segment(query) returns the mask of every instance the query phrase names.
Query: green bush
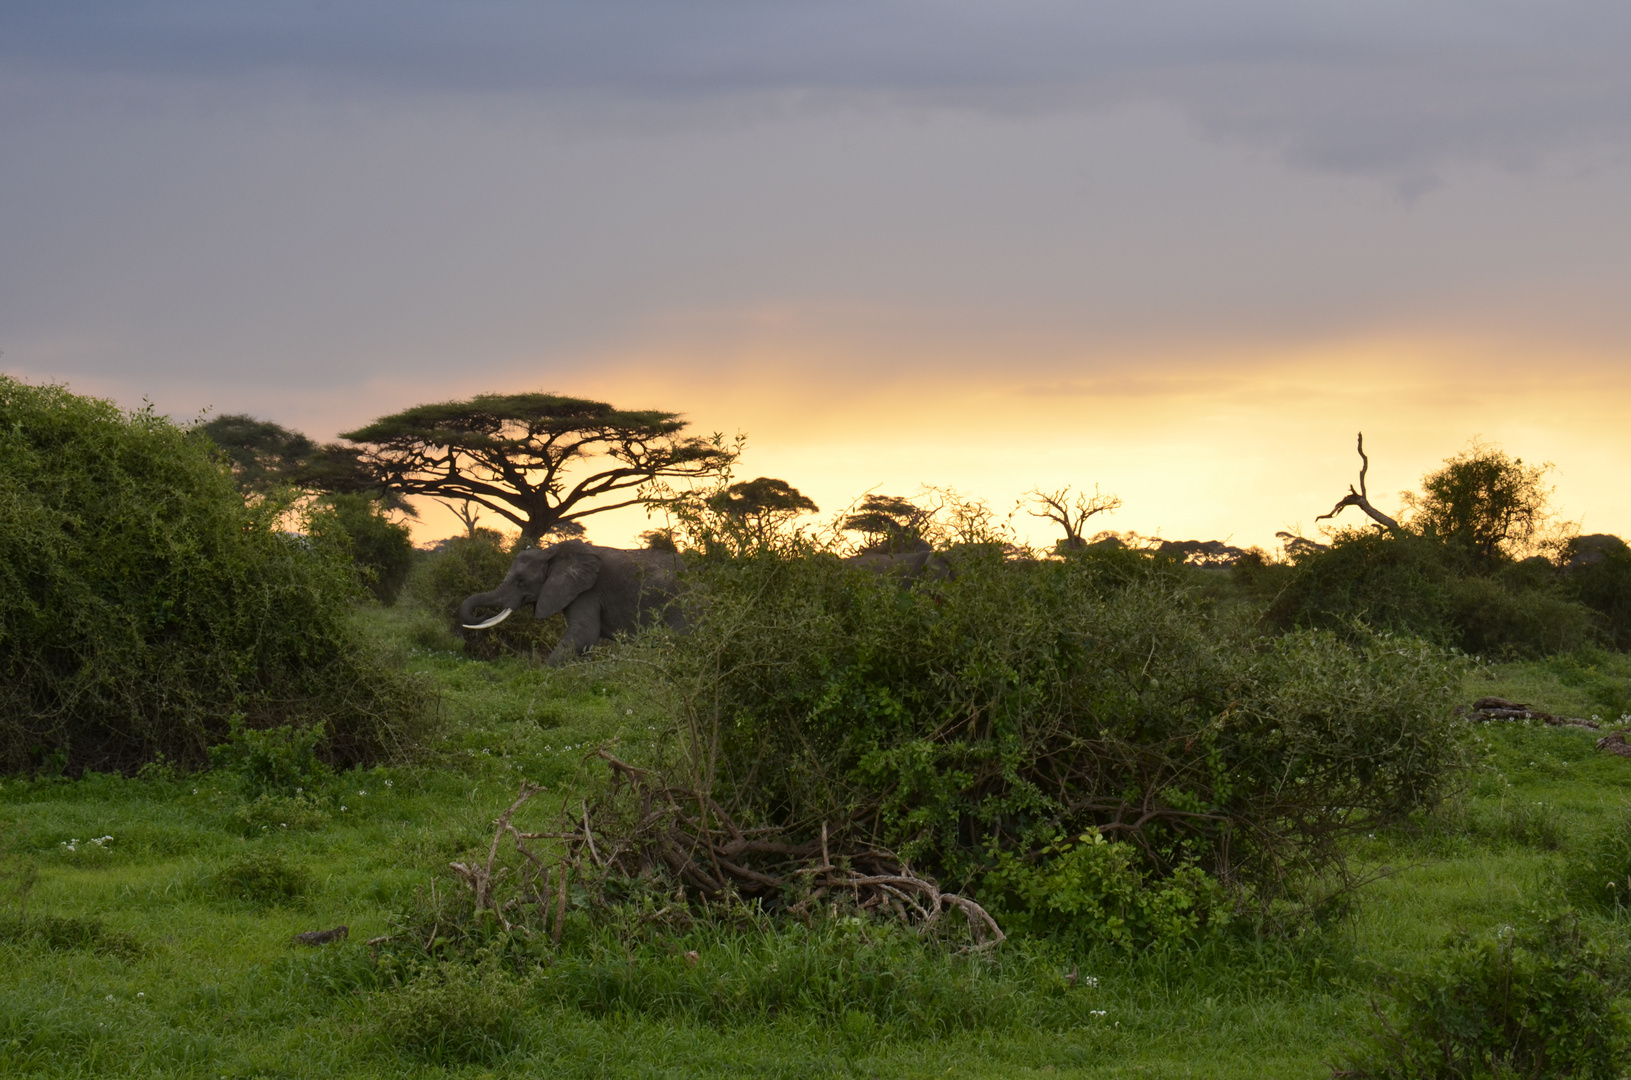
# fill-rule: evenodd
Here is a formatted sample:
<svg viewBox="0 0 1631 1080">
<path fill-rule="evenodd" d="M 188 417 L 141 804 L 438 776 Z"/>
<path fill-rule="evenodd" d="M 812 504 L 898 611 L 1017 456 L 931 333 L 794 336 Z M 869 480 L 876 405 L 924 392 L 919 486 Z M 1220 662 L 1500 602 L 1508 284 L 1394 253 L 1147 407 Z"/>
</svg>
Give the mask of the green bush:
<svg viewBox="0 0 1631 1080">
<path fill-rule="evenodd" d="M 1179 866 L 1163 879 L 1147 882 L 1138 848 L 1124 841 L 1107 841 L 1096 828 L 1071 841 L 1061 838 L 1037 850 L 1032 865 L 1006 851 L 998 852 L 998 867 L 985 877 L 981 894 L 998 907 L 1002 923 L 1011 931 L 1047 932 L 1062 930 L 1128 947 L 1188 942 L 1202 932 L 1226 928 L 1231 921 L 1230 898 L 1221 884 L 1194 865 Z"/>
<path fill-rule="evenodd" d="M 373 497 L 357 494 L 331 494 L 323 497 L 311 522 L 312 537 L 344 551 L 353 562 L 366 587 L 381 604 L 394 604 L 415 564 L 415 552 L 408 527 L 389 520 L 381 502 Z"/>
<path fill-rule="evenodd" d="M 1587 553 L 1575 549 L 1574 543 L 1565 549 L 1565 585 L 1572 595 L 1598 615 L 1604 636 L 1617 650 L 1631 649 L 1631 548 L 1616 538 L 1599 538 L 1599 545 L 1588 558 L 1580 558 Z"/>
<path fill-rule="evenodd" d="M 401 746 L 424 711 L 426 690 L 376 659 L 347 620 L 355 589 L 352 569 L 338 554 L 285 533 L 287 508 L 270 499 L 247 506 L 213 447 L 150 411 L 124 415 L 110 403 L 0 378 L 0 768 L 131 769 L 161 756 L 184 766 L 202 765 L 208 747 L 226 737 L 230 714 L 242 714 L 251 728 L 323 720 L 328 726 L 324 754 L 337 761 L 361 761 Z"/>
<path fill-rule="evenodd" d="M 387 1046 L 436 1065 L 491 1064 L 521 1045 L 527 1032 L 521 1016 L 525 1006 L 524 986 L 498 966 L 439 963 L 414 968 L 398 988 L 380 993 L 375 998 L 376 1031 Z"/>
<path fill-rule="evenodd" d="M 1443 646 L 1487 656 L 1537 656 L 1585 647 L 1597 640 L 1596 617 L 1569 593 L 1545 560 L 1481 564 L 1463 550 L 1434 538 L 1407 534 L 1394 536 L 1374 531 L 1346 531 L 1337 535 L 1329 549 L 1303 553 L 1268 605 L 1266 623 L 1281 630 L 1304 627 L 1340 630 L 1361 623 L 1376 629 L 1418 635 Z"/>
<path fill-rule="evenodd" d="M 292 794 L 315 787 L 332 776 L 332 771 L 318 756 L 318 748 L 325 732 L 321 724 L 303 728 L 292 726 L 263 730 L 246 729 L 236 716 L 233 720 L 230 740 L 210 749 L 210 759 L 214 768 L 236 775 L 251 796 L 273 793 Z"/>
<path fill-rule="evenodd" d="M 404 593 L 410 601 L 434 613 L 445 625 L 456 628 L 458 607 L 467 596 L 493 589 L 504 579 L 518 547 L 497 531 L 478 527 L 468 536 L 451 538 L 438 550 L 426 555 L 411 573 Z M 539 621 L 528 612 L 519 612 L 494 628 L 463 636 L 465 653 L 485 660 L 501 655 L 540 656 L 550 653 L 565 628 L 562 617 Z"/>
<path fill-rule="evenodd" d="M 297 900 L 308 892 L 313 883 L 310 873 L 303 867 L 292 863 L 276 852 L 253 851 L 233 859 L 210 878 L 211 890 L 221 899 L 264 907 L 285 904 Z"/>
<path fill-rule="evenodd" d="M 959 890 L 988 886 L 1040 927 L 1074 914 L 1042 896 L 1077 874 L 1077 913 L 1112 937 L 1163 938 L 1205 910 L 1223 913 L 1208 881 L 1265 914 L 1287 899 L 1304 912 L 1323 895 L 1319 879 L 1342 866 L 1342 836 L 1436 803 L 1461 754 L 1451 711 L 1460 677 L 1438 650 L 1412 639 L 1302 631 L 1264 641 L 1202 604 L 1184 567 L 1139 553 L 1086 551 L 1061 560 L 1007 560 L 998 546 L 970 544 L 952 552 L 953 578 L 903 587 L 818 553 L 767 550 L 733 559 L 704 559 L 693 574 L 695 627 L 688 636 L 647 646 L 668 678 L 675 718 L 666 768 L 679 786 L 706 789 L 745 826 L 776 826 L 805 841 L 827 825 L 837 844 L 885 847 Z M 1072 865 L 1099 856 L 1058 840 L 1095 831 L 1114 843 L 1105 865 Z M 1167 908 L 1136 915 L 1122 902 L 1136 889 L 1174 890 Z"/>
<path fill-rule="evenodd" d="M 1558 917 L 1526 931 L 1504 926 L 1494 937 L 1452 939 L 1422 974 L 1393 976 L 1393 1015 L 1380 1018 L 1367 1043 L 1333 1072 L 1337 1077 L 1418 1080 L 1524 1077 L 1581 1080 L 1619 1080 L 1631 1048 L 1631 1003 L 1617 994 L 1606 957 L 1586 941 L 1575 919 Z"/>
</svg>

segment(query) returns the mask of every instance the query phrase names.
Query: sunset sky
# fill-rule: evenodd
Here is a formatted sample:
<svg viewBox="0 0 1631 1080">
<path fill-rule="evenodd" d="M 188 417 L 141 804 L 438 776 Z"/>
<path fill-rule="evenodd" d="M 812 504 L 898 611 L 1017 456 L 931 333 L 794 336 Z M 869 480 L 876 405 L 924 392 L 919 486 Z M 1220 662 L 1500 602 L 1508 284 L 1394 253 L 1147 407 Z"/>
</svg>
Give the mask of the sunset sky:
<svg viewBox="0 0 1631 1080">
<path fill-rule="evenodd" d="M 0 369 L 177 416 L 244 411 L 326 438 L 404 406 L 491 391 L 546 390 L 686 413 L 697 431 L 748 434 L 741 476 L 782 476 L 833 512 L 868 489 L 907 495 L 926 482 L 986 498 L 1004 514 L 1026 488 L 1098 485 L 1126 502 L 1104 527 L 1272 547 L 1277 529 L 1308 531 L 1355 477 L 1354 432 L 1365 430 L 1373 500 L 1390 512 L 1425 471 L 1478 436 L 1530 461 L 1555 461 L 1559 509 L 1587 531 L 1631 531 L 1631 6 L 1608 2 L 1259 2 L 740 2 L 736 0 L 105 2 L 0 3 Z M 594 540 L 625 544 L 646 522 L 628 514 L 590 528 Z M 454 531 L 448 515 L 426 513 L 420 540 Z M 1020 529 L 1042 542 L 1052 528 L 1022 517 Z"/>
</svg>

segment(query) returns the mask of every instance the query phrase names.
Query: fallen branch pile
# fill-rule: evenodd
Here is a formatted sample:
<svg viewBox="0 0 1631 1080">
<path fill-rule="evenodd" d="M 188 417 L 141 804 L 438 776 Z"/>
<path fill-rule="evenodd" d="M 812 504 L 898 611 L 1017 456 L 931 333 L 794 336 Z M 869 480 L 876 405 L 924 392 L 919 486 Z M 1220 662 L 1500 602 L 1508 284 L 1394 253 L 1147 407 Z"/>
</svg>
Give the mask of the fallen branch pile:
<svg viewBox="0 0 1631 1080">
<path fill-rule="evenodd" d="M 1570 726 L 1596 730 L 1602 727 L 1598 721 L 1587 719 L 1561 717 L 1530 705 L 1492 696 L 1480 698 L 1473 703 L 1471 707 L 1459 710 L 1467 719 L 1480 722 L 1527 720 L 1539 720 L 1551 726 Z"/>
<path fill-rule="evenodd" d="M 935 932 L 948 911 L 963 914 L 973 949 L 984 949 L 1006 939 L 996 920 L 976 901 L 944 890 L 891 852 L 867 845 L 836 851 L 825 823 L 819 839 L 791 843 L 779 828 L 742 828 L 706 793 L 659 784 L 647 772 L 600 751 L 613 773 L 613 785 L 603 801 L 562 808 L 562 827 L 552 831 L 522 832 L 511 822 L 515 812 L 542 789 L 527 783 L 498 820 L 485 864 L 450 863 L 451 867 L 474 892 L 475 909 L 491 911 L 507 931 L 518 927 L 514 914 L 533 904 L 556 942 L 562 937 L 570 881 L 580 882 L 604 903 L 607 884 L 640 881 L 670 886 L 678 899 L 708 902 L 742 897 L 771 903 L 794 915 L 807 915 L 825 904 L 895 918 L 923 934 Z M 501 903 L 494 890 L 509 868 L 494 868 L 507 835 L 533 871 L 517 895 Z M 552 867 L 527 845 L 534 840 L 556 840 L 561 852 Z"/>
</svg>

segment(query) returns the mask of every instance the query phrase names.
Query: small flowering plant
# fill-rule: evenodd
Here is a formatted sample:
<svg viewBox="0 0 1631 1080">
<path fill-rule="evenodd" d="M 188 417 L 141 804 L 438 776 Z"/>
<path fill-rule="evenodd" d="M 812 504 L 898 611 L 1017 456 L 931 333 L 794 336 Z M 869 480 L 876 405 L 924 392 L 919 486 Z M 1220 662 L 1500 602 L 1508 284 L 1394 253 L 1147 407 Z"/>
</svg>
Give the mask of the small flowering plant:
<svg viewBox="0 0 1631 1080">
<path fill-rule="evenodd" d="M 84 851 L 110 850 L 105 846 L 109 844 L 115 839 L 111 834 L 82 840 L 76 837 L 60 842 L 59 846 L 69 853 L 78 853 Z"/>
</svg>

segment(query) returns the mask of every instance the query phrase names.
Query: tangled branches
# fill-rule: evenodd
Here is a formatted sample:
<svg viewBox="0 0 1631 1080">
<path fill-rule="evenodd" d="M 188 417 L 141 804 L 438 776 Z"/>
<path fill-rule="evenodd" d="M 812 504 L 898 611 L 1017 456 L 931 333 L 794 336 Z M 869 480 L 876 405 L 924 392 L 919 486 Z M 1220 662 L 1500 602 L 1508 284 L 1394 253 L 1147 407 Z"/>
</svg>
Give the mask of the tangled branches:
<svg viewBox="0 0 1631 1080">
<path fill-rule="evenodd" d="M 655 782 L 651 773 L 600 751 L 612 772 L 611 787 L 601 800 L 562 807 L 560 828 L 524 833 L 512 823 L 513 814 L 542 789 L 528 784 L 498 819 L 485 864 L 455 862 L 449 865 L 472 890 L 475 910 L 490 910 L 507 932 L 518 925 L 510 916 L 529 902 L 552 925 L 550 936 L 558 943 L 564 928 L 569 882 L 575 880 L 600 902 L 634 882 L 673 891 L 676 900 L 710 902 L 746 898 L 805 918 L 823 904 L 896 919 L 923 935 L 938 932 L 944 916 L 953 911 L 962 914 L 974 950 L 996 945 L 1006 937 L 996 920 L 976 901 L 944 890 L 888 850 L 862 845 L 840 850 L 824 824 L 820 838 L 796 844 L 777 827 L 742 828 L 708 794 Z M 518 895 L 500 903 L 494 888 L 509 869 L 495 866 L 506 836 L 530 865 Z M 552 868 L 527 845 L 527 841 L 556 840 L 561 854 Z"/>
</svg>

